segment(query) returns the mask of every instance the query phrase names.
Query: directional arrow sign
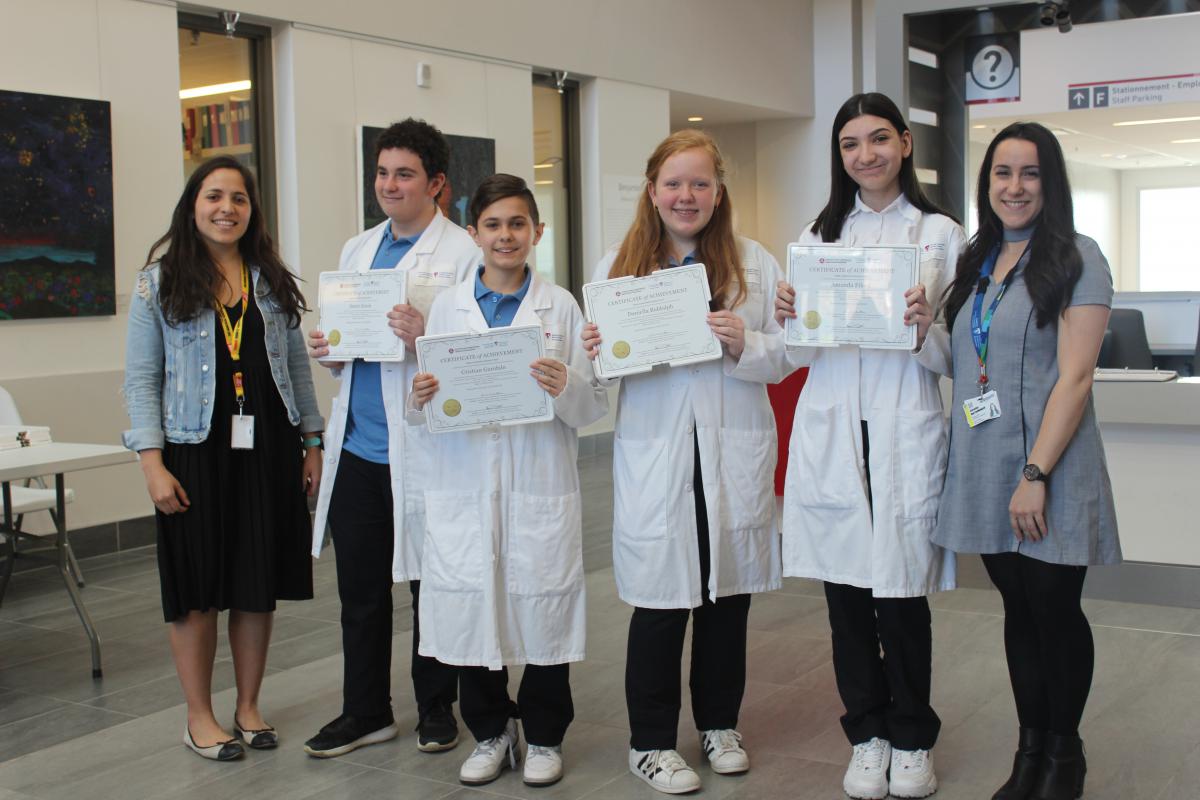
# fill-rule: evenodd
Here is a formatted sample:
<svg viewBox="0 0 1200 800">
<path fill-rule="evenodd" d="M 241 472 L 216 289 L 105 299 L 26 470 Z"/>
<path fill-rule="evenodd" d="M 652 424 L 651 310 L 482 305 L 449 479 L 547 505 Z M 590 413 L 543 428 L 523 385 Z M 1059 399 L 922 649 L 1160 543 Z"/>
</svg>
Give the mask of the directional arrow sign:
<svg viewBox="0 0 1200 800">
<path fill-rule="evenodd" d="M 1068 89 L 1069 110 L 1086 109 L 1090 107 L 1091 95 L 1091 91 L 1090 87 Z"/>
</svg>

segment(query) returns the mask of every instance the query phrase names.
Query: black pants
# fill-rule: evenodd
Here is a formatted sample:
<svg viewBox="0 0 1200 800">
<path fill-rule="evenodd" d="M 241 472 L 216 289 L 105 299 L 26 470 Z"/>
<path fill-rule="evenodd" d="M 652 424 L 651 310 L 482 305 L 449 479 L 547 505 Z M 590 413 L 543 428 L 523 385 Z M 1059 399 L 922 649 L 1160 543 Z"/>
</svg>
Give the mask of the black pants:
<svg viewBox="0 0 1200 800">
<path fill-rule="evenodd" d="M 516 704 L 511 700 L 508 691 L 508 669 L 492 670 L 485 667 L 458 667 L 461 696 L 460 710 L 464 722 L 478 742 L 501 735 L 509 718 L 521 718 L 527 743 L 551 748 L 562 743 L 567 728 L 575 717 L 569 681 L 569 664 L 541 666 L 530 664 L 525 667 L 520 684 Z"/>
<path fill-rule="evenodd" d="M 343 449 L 330 502 L 329 521 L 335 546 L 344 658 L 343 713 L 366 718 L 391 712 L 390 686 L 392 618 L 393 507 L 389 465 L 369 462 Z M 412 676 L 419 714 L 423 718 L 435 707 L 452 705 L 457 698 L 457 669 L 418 654 L 419 634 L 419 580 L 409 583 L 413 599 Z"/>
<path fill-rule="evenodd" d="M 825 589 L 832 635 L 834 669 L 839 692 L 847 713 L 840 720 L 851 744 L 858 744 L 876 737 L 889 741 L 893 746 L 903 750 L 930 749 L 936 741 L 941 721 L 930 705 L 932 648 L 931 615 L 926 597 L 898 598 L 876 598 L 870 589 L 826 582 Z M 866 421 L 861 422 L 869 504 L 872 500 L 869 466 L 869 434 Z"/>
<path fill-rule="evenodd" d="M 710 567 L 709 536 L 698 446 L 696 446 L 693 485 L 695 500 L 703 603 L 695 609 L 653 609 L 636 607 L 630 621 L 625 682 L 632 748 L 640 750 L 675 749 L 681 703 L 680 665 L 689 615 L 693 622 L 690 685 L 694 720 L 698 730 L 736 728 L 745 686 L 747 625 L 751 597 L 747 594 L 724 597 L 714 601 L 707 596 Z"/>
<path fill-rule="evenodd" d="M 981 556 L 990 578 L 1001 594 L 1005 610 L 1005 650 L 1020 726 L 1075 737 L 1089 695 L 1094 665 L 1094 648 L 1091 629 L 1080 603 L 1087 568 L 1046 563 L 1017 553 L 1001 553 Z"/>
</svg>

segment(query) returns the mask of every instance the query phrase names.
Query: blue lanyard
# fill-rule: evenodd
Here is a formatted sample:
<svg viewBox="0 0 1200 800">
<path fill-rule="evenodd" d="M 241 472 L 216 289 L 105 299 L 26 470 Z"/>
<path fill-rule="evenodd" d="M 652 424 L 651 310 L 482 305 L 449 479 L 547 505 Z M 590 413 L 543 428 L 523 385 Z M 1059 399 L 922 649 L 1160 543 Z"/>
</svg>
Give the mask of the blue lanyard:
<svg viewBox="0 0 1200 800">
<path fill-rule="evenodd" d="M 983 314 L 984 295 L 999 254 L 999 246 L 985 260 L 981 267 L 979 283 L 975 294 L 971 319 L 971 333 L 980 368 L 979 384 L 981 392 L 985 391 L 989 383 L 986 368 L 991 323 L 994 314 L 1001 300 L 1016 274 L 1016 266 L 1012 268 L 1001 285 L 987 312 Z"/>
</svg>

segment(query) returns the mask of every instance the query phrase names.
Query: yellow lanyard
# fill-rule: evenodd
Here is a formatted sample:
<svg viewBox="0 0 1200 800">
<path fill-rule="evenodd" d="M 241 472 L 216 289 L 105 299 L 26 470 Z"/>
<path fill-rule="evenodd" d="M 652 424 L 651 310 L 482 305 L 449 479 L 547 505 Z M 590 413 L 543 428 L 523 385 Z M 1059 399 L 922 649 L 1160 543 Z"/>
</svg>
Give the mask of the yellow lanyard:
<svg viewBox="0 0 1200 800">
<path fill-rule="evenodd" d="M 242 269 L 242 281 L 241 314 L 236 324 L 232 324 L 225 306 L 218 299 L 214 304 L 222 325 L 225 341 L 232 360 L 236 363 L 240 360 L 240 349 L 242 342 L 243 328 L 248 305 L 249 287 L 249 272 L 243 262 Z M 242 371 L 238 370 L 233 373 L 233 381 L 240 414 L 244 401 L 244 384 Z"/>
</svg>

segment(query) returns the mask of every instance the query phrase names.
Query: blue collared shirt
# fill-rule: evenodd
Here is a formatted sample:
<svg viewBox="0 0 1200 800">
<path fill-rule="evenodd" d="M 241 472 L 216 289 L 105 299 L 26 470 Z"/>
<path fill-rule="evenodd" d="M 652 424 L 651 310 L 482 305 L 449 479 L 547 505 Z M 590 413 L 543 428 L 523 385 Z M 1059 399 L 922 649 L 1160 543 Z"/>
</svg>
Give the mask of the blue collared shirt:
<svg viewBox="0 0 1200 800">
<path fill-rule="evenodd" d="M 667 268 L 690 265 L 697 262 L 694 251 L 687 254 L 681 262 L 678 261 L 672 256 L 668 258 Z"/>
<path fill-rule="evenodd" d="M 480 266 L 476 271 L 474 294 L 476 300 L 489 328 L 504 327 L 511 325 L 519 307 L 531 284 L 531 272 L 527 265 L 525 268 L 525 278 L 521 287 L 513 294 L 501 294 L 488 289 L 481 280 L 486 267 Z"/>
<path fill-rule="evenodd" d="M 383 402 L 380 363 L 357 360 L 353 369 L 351 390 L 346 432 L 343 447 L 361 458 L 377 463 L 385 464 L 389 463 L 388 446 L 389 439 L 386 412 Z M 393 236 L 391 224 L 384 228 L 382 239 L 371 266 L 371 270 L 395 268 L 420 237 L 421 233 L 398 239 Z"/>
</svg>

